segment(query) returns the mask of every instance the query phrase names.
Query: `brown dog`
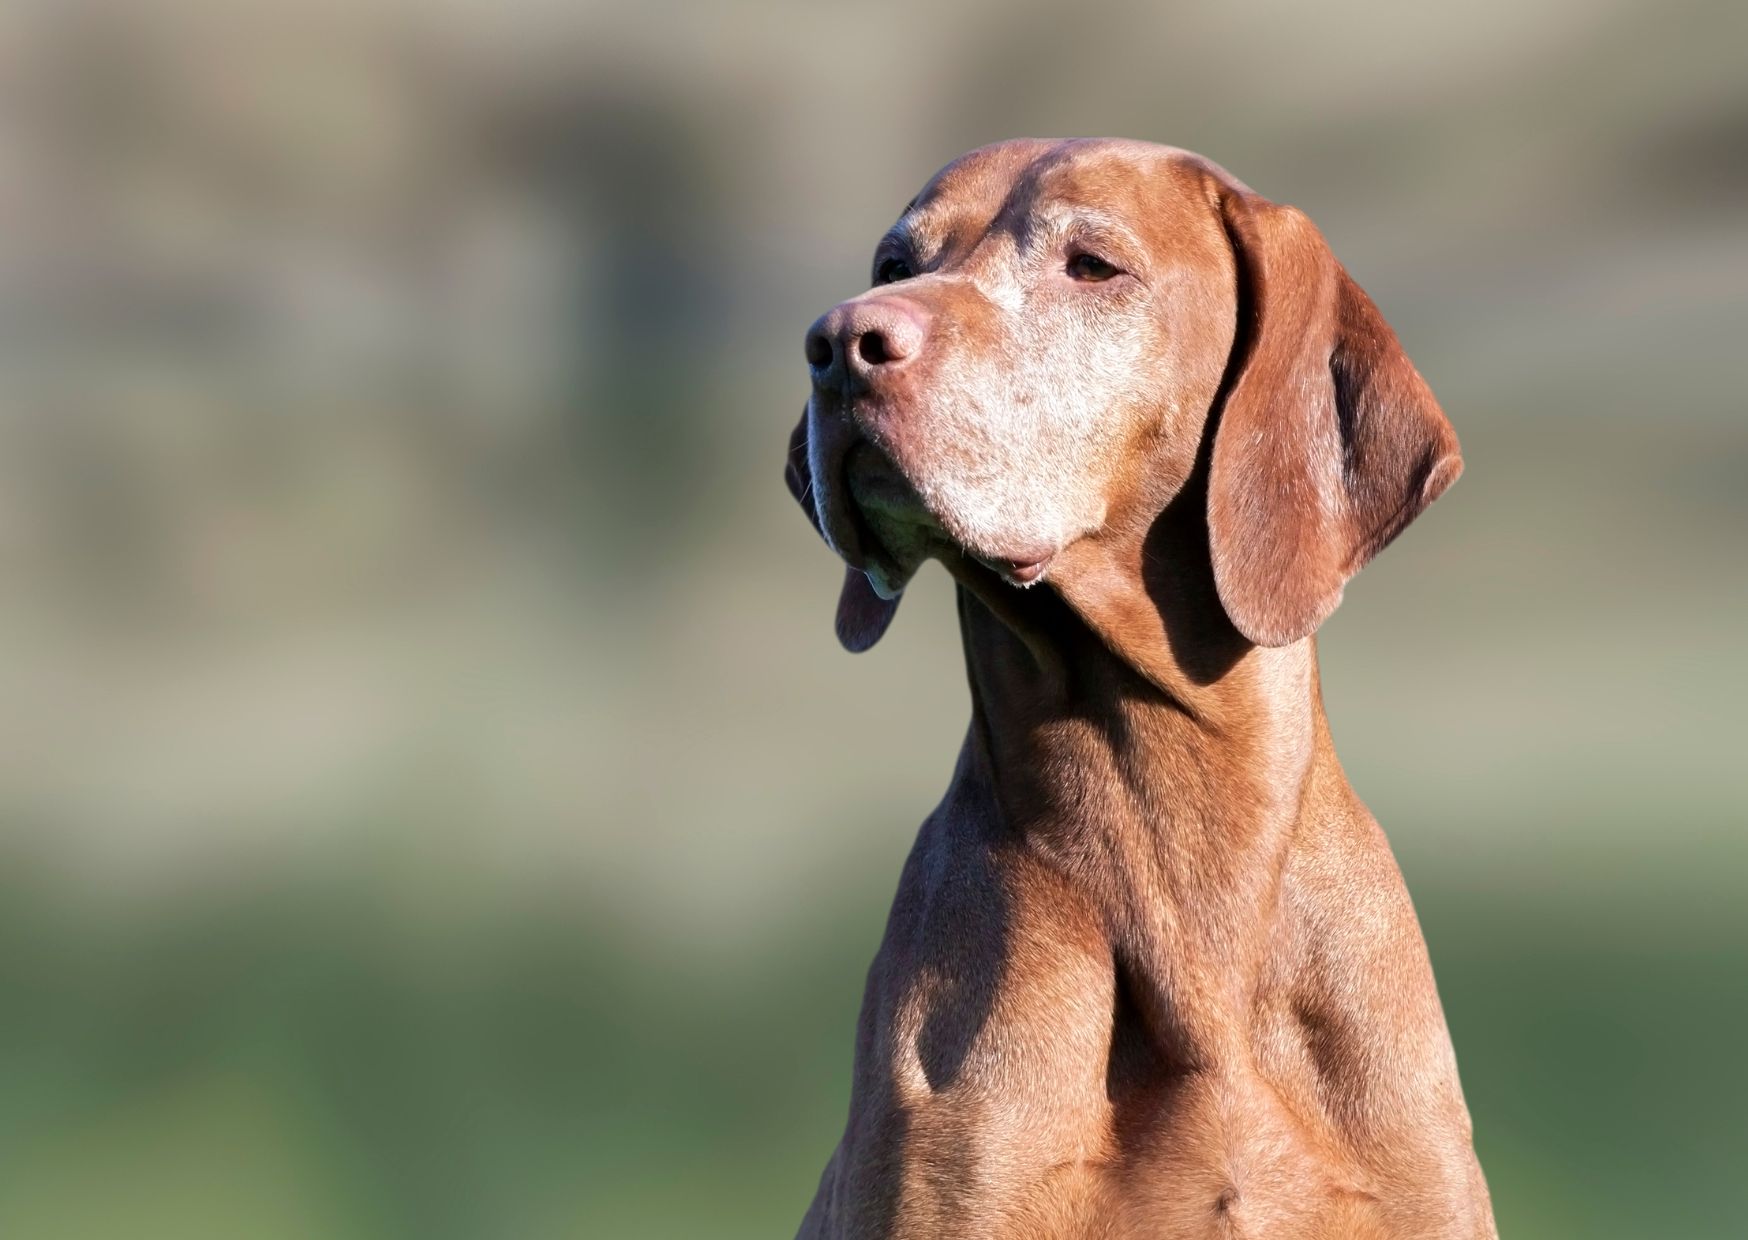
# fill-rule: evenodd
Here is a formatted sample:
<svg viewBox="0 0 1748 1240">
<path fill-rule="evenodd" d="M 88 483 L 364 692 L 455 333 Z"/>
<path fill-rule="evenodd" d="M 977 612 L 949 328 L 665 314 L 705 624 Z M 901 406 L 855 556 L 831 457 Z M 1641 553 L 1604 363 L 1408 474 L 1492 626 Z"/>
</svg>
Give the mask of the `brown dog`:
<svg viewBox="0 0 1748 1240">
<path fill-rule="evenodd" d="M 1180 150 L 1116 141 L 1014 141 L 972 152 L 936 175 L 878 246 L 873 289 L 834 308 L 806 334 L 814 394 L 789 450 L 789 484 L 848 568 L 836 620 L 842 641 L 858 651 L 877 640 L 920 562 L 939 557 L 955 579 L 974 713 L 954 779 L 908 859 L 862 1008 L 849 1124 L 799 1232 L 803 1238 L 1115 1239 L 1496 1236 L 1449 1040 L 1417 922 L 1383 834 L 1345 781 L 1324 722 L 1312 634 L 1338 603 L 1346 580 L 1459 475 L 1456 437 L 1391 331 L 1303 214 L 1260 198 L 1212 163 Z"/>
</svg>

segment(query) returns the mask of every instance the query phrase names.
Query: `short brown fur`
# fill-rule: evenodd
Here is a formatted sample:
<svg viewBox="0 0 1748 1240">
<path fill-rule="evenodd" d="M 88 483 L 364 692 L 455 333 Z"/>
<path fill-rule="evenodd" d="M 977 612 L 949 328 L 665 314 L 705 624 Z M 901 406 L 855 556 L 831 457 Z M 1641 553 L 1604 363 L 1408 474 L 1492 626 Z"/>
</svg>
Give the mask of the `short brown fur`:
<svg viewBox="0 0 1748 1240">
<path fill-rule="evenodd" d="M 1312 633 L 1339 601 L 1343 583 L 1461 471 L 1454 434 L 1388 327 L 1302 214 L 1265 201 L 1199 156 L 1141 143 L 1015 142 L 974 152 L 940 173 L 905 215 L 906 276 L 837 307 L 809 333 L 816 392 L 789 450 L 790 487 L 848 565 L 837 623 L 847 646 L 873 644 L 920 560 L 939 557 L 955 578 L 974 711 L 955 776 L 907 861 L 861 1011 L 849 1122 L 799 1232 L 803 1240 L 962 1237 L 1010 1240 L 1477 1239 L 1496 1236 L 1448 1035 L 1418 925 L 1383 834 L 1345 781 L 1323 716 Z M 1087 281 L 1061 272 L 1087 244 L 1111 249 L 1119 275 Z"/>
</svg>

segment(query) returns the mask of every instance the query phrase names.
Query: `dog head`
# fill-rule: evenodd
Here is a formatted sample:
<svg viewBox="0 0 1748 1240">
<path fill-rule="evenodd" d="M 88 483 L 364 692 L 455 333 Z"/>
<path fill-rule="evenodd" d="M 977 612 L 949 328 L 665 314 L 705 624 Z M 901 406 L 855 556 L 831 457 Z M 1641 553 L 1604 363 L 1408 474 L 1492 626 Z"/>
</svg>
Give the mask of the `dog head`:
<svg viewBox="0 0 1748 1240">
<path fill-rule="evenodd" d="M 1394 335 L 1303 213 L 1263 199 L 1206 159 L 1172 148 L 1109 140 L 1019 141 L 979 149 L 947 165 L 910 204 L 875 249 L 872 288 L 823 314 L 804 339 L 813 395 L 789 445 L 789 486 L 848 568 L 837 620 L 845 645 L 865 649 L 883 632 L 905 584 L 928 557 L 971 560 L 1016 589 L 1047 581 L 1066 548 L 1109 530 L 1144 528 L 1205 468 L 1208 549 L 1220 603 L 1235 629 L 1258 645 L 1284 645 L 1312 633 L 1339 602 L 1346 580 L 1448 486 L 1462 469 L 1454 433 Z"/>
</svg>

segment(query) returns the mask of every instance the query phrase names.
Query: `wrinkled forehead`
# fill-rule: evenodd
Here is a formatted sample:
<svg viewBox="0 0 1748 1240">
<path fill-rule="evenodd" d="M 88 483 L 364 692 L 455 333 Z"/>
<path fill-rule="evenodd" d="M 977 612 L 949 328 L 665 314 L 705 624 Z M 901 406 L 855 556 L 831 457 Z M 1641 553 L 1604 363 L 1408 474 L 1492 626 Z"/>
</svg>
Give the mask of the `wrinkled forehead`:
<svg viewBox="0 0 1748 1240">
<path fill-rule="evenodd" d="M 950 249 L 968 244 L 997 227 L 1021 233 L 1029 227 L 1059 225 L 1070 220 L 1085 220 L 1127 229 L 1151 247 L 1188 228 L 1213 223 L 1209 164 L 1186 151 L 1151 144 L 1079 139 L 1053 142 L 1022 140 L 981 148 L 957 159 L 934 176 L 901 215 L 900 228 L 915 237 L 927 237 Z"/>
</svg>

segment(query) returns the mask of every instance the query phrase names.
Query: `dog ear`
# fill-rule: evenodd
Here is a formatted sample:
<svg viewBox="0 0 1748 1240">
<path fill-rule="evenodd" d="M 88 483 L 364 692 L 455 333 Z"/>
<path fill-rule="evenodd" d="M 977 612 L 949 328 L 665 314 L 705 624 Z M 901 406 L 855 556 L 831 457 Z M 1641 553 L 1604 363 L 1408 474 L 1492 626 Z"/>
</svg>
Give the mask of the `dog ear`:
<svg viewBox="0 0 1748 1240">
<path fill-rule="evenodd" d="M 864 572 L 846 565 L 836 613 L 835 630 L 841 644 L 849 651 L 859 653 L 872 647 L 885 632 L 897 610 L 899 598 L 886 599 L 877 594 Z M 811 473 L 808 461 L 808 416 L 806 409 L 790 436 L 785 467 L 786 484 L 816 530 L 824 537 L 814 500 Z"/>
<path fill-rule="evenodd" d="M 1306 215 L 1229 186 L 1222 196 L 1223 220 L 1237 259 L 1240 317 L 1234 372 L 1215 433 L 1209 474 L 1208 525 L 1216 587 L 1223 606 L 1238 631 L 1262 646 L 1283 646 L 1313 632 L 1340 602 L 1346 581 L 1456 479 L 1463 468 L 1455 433 L 1376 307 L 1336 260 Z"/>
</svg>

